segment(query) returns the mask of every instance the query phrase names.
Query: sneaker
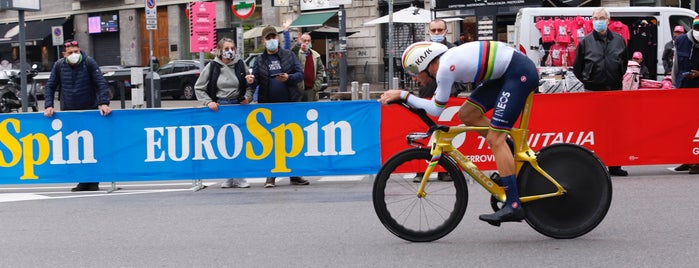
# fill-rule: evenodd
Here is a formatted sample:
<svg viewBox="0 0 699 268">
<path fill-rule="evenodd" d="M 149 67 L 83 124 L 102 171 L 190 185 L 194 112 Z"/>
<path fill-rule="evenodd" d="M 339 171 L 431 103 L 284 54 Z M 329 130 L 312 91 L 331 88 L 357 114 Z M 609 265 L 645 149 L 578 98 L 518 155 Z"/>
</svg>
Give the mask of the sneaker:
<svg viewBox="0 0 699 268">
<path fill-rule="evenodd" d="M 676 171 L 686 171 L 690 170 L 690 168 L 694 165 L 688 164 L 683 164 L 673 169 Z"/>
<path fill-rule="evenodd" d="M 500 226 L 501 222 L 521 222 L 524 218 L 524 211 L 519 205 L 515 205 L 516 209 L 511 206 L 506 206 L 494 213 L 490 214 L 484 214 L 479 216 L 479 219 L 487 222 L 492 225 L 496 226 Z"/>
<path fill-rule="evenodd" d="M 78 183 L 77 186 L 71 189 L 71 192 L 88 191 L 99 191 L 99 183 Z"/>
<path fill-rule="evenodd" d="M 613 166 L 615 167 L 609 167 L 609 171 L 610 175 L 617 176 L 628 176 L 628 172 L 622 169 L 618 166 Z"/>
<path fill-rule="evenodd" d="M 250 186 L 250 184 L 244 179 L 228 179 L 223 183 L 221 184 L 221 188 L 249 188 Z"/>
<path fill-rule="evenodd" d="M 699 164 L 693 164 L 689 169 L 689 174 L 699 174 Z"/>
<path fill-rule="evenodd" d="M 293 185 L 308 185 L 311 183 L 307 180 L 306 180 L 301 177 L 291 177 L 290 180 L 290 184 Z"/>
<path fill-rule="evenodd" d="M 275 178 L 267 178 L 267 179 L 264 185 L 264 188 L 271 188 L 275 187 Z"/>
<path fill-rule="evenodd" d="M 420 183 L 424 175 L 424 173 L 417 173 L 413 179 L 412 181 L 415 183 Z"/>
<path fill-rule="evenodd" d="M 452 177 L 447 173 L 440 173 L 442 172 L 438 173 L 438 180 L 441 181 L 453 181 Z"/>
</svg>

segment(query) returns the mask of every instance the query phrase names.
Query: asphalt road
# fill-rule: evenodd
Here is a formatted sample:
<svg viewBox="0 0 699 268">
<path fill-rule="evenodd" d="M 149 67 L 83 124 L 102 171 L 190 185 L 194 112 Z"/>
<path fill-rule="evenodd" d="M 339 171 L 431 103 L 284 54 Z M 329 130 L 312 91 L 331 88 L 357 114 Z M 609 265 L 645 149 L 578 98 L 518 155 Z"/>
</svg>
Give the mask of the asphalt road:
<svg viewBox="0 0 699 268">
<path fill-rule="evenodd" d="M 440 240 L 429 243 L 408 243 L 394 236 L 381 225 L 372 209 L 371 192 L 373 180 L 371 176 L 327 177 L 310 177 L 310 186 L 291 186 L 282 178 L 275 189 L 262 188 L 262 179 L 253 179 L 250 189 L 221 189 L 218 184 L 223 180 L 205 180 L 206 190 L 190 191 L 191 181 L 171 181 L 118 184 L 123 189 L 109 194 L 105 192 L 72 193 L 68 191 L 72 184 L 26 186 L 20 185 L 0 185 L 0 267 L 458 267 L 696 267 L 699 235 L 699 213 L 694 212 L 693 205 L 699 203 L 699 176 L 671 172 L 667 166 L 628 167 L 631 177 L 613 177 L 613 202 L 605 220 L 593 231 L 582 237 L 569 240 L 555 240 L 538 234 L 525 223 L 508 223 L 498 228 L 479 221 L 477 215 L 490 212 L 487 194 L 478 185 L 470 184 L 469 207 L 463 220 L 456 230 Z M 102 183 L 102 190 L 110 186 Z"/>
</svg>

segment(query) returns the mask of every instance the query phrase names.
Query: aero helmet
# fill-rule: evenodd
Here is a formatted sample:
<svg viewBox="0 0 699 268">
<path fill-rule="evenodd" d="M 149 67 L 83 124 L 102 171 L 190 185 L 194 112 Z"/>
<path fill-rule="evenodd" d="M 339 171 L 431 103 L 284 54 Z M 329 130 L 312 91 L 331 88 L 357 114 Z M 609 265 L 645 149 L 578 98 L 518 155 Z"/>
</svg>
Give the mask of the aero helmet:
<svg viewBox="0 0 699 268">
<path fill-rule="evenodd" d="M 402 64 L 405 71 L 411 75 L 416 75 L 420 72 L 426 69 L 431 61 L 441 55 L 448 50 L 448 47 L 440 43 L 425 41 L 417 42 L 409 46 L 402 54 Z"/>
</svg>

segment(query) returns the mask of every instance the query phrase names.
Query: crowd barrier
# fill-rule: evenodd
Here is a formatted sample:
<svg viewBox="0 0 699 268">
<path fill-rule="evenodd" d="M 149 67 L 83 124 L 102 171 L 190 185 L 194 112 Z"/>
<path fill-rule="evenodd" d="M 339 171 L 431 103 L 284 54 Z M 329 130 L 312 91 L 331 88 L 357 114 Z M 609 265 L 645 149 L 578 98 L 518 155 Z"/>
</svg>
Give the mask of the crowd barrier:
<svg viewBox="0 0 699 268">
<path fill-rule="evenodd" d="M 204 108 L 114 110 L 108 117 L 100 117 L 98 110 L 58 112 L 51 118 L 44 117 L 42 113 L 0 114 L 0 182 L 5 184 L 98 181 L 102 182 L 254 177 L 299 175 L 306 176 L 368 174 L 375 173 L 380 165 L 379 141 L 380 105 L 374 101 L 353 101 L 222 106 L 217 113 Z"/>
<path fill-rule="evenodd" d="M 101 117 L 97 111 L 58 112 L 51 118 L 44 117 L 42 113 L 0 114 L 0 184 L 61 183 L 84 181 L 106 182 L 222 178 L 237 177 L 353 175 L 375 174 L 387 158 L 408 146 L 404 140 L 407 133 L 425 131 L 426 127 L 410 113 L 397 105 L 385 106 L 371 101 L 356 101 L 270 104 L 224 106 L 217 112 L 202 108 L 116 110 L 106 117 Z M 535 95 L 530 124 L 529 144 L 535 150 L 551 144 L 565 142 L 579 144 L 597 153 L 606 165 L 634 165 L 699 163 L 699 90 L 677 89 Z M 456 138 L 453 143 L 483 169 L 495 169 L 494 160 L 484 139 L 472 132 Z M 448 125 L 458 125 L 457 112 L 464 99 L 451 99 L 439 122 Z"/>
<path fill-rule="evenodd" d="M 566 142 L 581 145 L 595 152 L 606 165 L 642 165 L 688 163 L 699 163 L 699 89 L 673 89 L 671 90 L 649 90 L 590 92 L 553 94 L 537 94 L 534 98 L 529 127 L 530 131 L 528 143 L 535 151 L 550 144 Z M 383 108 L 381 132 L 383 162 L 398 151 L 407 148 L 405 134 L 411 132 L 424 132 L 427 128 L 415 116 L 401 107 L 396 106 Z M 452 142 L 475 163 L 485 169 L 495 169 L 494 159 L 484 139 L 473 132 L 458 137 Z M 457 112 L 464 99 L 451 99 L 446 109 L 438 120 L 440 124 L 451 125 L 459 124 Z"/>
</svg>

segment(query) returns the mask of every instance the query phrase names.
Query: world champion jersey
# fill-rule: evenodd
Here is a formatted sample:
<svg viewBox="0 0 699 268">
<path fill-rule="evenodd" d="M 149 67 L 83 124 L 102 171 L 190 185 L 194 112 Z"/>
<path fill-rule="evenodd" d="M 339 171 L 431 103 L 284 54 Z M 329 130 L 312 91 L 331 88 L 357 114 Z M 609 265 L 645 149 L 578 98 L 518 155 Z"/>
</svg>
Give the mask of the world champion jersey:
<svg viewBox="0 0 699 268">
<path fill-rule="evenodd" d="M 466 43 L 448 50 L 440 57 L 439 67 L 436 75 L 437 87 L 433 99 L 429 101 L 417 98 L 408 98 L 408 102 L 411 106 L 424 109 L 429 113 L 435 115 L 441 114 L 450 96 L 452 84 L 456 82 L 463 83 L 471 83 L 478 84 L 484 81 L 500 78 L 509 66 L 512 56 L 516 51 L 505 43 L 494 41 L 475 41 Z"/>
</svg>

